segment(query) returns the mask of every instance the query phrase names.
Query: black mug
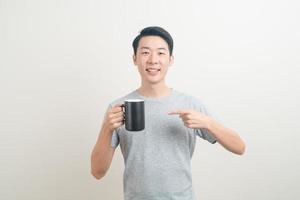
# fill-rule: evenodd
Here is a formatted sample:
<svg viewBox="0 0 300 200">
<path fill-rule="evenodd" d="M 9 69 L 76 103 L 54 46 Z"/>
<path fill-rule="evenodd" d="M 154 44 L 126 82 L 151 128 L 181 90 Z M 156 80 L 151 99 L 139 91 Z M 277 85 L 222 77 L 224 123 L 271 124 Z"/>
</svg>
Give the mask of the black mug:
<svg viewBox="0 0 300 200">
<path fill-rule="evenodd" d="M 144 100 L 138 99 L 129 99 L 124 101 L 124 105 L 121 107 L 124 107 L 125 125 L 125 129 L 129 131 L 139 131 L 144 130 L 145 126 L 145 115 Z"/>
</svg>

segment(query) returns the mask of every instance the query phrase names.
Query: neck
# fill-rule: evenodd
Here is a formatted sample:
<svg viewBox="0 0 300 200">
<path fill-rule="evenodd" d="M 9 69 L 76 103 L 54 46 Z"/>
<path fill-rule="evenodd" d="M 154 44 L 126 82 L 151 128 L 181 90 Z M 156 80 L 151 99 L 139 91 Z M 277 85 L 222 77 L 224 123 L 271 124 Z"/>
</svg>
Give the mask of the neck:
<svg viewBox="0 0 300 200">
<path fill-rule="evenodd" d="M 159 98 L 170 95 L 171 89 L 172 88 L 166 87 L 168 86 L 164 83 L 162 84 L 150 85 L 146 84 L 142 84 L 140 88 L 137 91 L 142 95 L 146 97 L 153 98 Z"/>
</svg>

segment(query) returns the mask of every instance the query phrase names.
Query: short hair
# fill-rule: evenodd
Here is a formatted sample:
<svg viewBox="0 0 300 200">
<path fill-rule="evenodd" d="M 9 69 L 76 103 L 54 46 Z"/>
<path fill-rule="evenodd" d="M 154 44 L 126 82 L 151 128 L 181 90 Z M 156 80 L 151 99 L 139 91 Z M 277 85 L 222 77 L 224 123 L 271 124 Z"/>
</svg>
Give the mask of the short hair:
<svg viewBox="0 0 300 200">
<path fill-rule="evenodd" d="M 170 34 L 164 29 L 160 27 L 156 26 L 151 26 L 143 29 L 140 33 L 133 41 L 132 46 L 134 51 L 134 55 L 136 55 L 139 42 L 142 37 L 149 36 L 158 36 L 162 38 L 168 45 L 168 50 L 169 48 L 170 55 L 172 55 L 173 49 L 173 40 Z"/>
</svg>

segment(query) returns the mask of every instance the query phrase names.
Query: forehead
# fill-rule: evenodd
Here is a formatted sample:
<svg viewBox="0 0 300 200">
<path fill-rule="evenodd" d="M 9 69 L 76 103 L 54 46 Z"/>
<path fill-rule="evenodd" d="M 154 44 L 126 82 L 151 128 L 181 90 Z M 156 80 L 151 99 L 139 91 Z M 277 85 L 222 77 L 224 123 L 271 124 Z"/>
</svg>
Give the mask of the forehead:
<svg viewBox="0 0 300 200">
<path fill-rule="evenodd" d="M 168 45 L 166 41 L 160 37 L 158 36 L 145 36 L 141 38 L 139 42 L 138 49 L 143 48 L 158 49 L 164 48 L 164 49 L 168 50 Z"/>
</svg>

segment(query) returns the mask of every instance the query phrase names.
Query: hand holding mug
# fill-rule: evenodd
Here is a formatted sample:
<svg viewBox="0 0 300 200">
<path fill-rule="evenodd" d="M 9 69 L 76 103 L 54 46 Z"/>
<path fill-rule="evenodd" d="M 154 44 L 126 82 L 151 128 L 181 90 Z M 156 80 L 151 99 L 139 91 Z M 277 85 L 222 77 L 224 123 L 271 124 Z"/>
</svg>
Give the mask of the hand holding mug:
<svg viewBox="0 0 300 200">
<path fill-rule="evenodd" d="M 113 131 L 118 128 L 124 124 L 124 113 L 121 104 L 118 104 L 109 109 L 106 114 L 104 121 L 104 127 L 108 128 L 111 131 Z"/>
</svg>

